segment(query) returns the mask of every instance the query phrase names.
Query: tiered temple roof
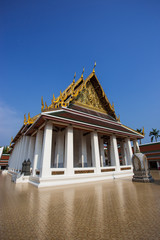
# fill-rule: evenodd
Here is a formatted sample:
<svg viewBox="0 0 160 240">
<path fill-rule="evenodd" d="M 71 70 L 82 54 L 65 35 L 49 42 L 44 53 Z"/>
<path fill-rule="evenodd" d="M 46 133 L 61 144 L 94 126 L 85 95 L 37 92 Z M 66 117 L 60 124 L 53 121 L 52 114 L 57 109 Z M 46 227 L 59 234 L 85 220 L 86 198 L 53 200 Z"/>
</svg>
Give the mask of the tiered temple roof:
<svg viewBox="0 0 160 240">
<path fill-rule="evenodd" d="M 114 107 L 114 104 L 111 105 L 99 82 L 94 70 L 84 81 L 83 72 L 77 83 L 74 76 L 73 82 L 62 93 L 60 90 L 60 94 L 56 99 L 54 95 L 49 106 L 43 102 L 43 97 L 41 100 L 41 113 L 31 118 L 29 112 L 28 116 L 28 120 L 24 114 L 24 123 L 22 127 L 15 137 L 12 141 L 13 145 L 23 133 L 31 135 L 41 126 L 43 126 L 46 119 L 51 120 L 57 124 L 63 126 L 67 124 L 72 124 L 78 127 L 84 128 L 90 130 L 95 129 L 99 131 L 106 132 L 109 134 L 117 133 L 121 136 L 125 136 L 127 135 L 131 138 L 143 138 L 143 135 L 139 133 L 134 130 L 127 127 L 120 123 L 120 119 L 116 115 Z"/>
</svg>

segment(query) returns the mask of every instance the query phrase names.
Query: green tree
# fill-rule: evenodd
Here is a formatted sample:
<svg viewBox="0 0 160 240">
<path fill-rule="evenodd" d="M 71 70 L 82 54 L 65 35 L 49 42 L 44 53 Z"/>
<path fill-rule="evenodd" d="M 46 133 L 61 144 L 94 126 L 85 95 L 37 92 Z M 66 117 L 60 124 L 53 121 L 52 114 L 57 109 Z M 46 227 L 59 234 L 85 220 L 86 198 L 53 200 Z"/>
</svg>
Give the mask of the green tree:
<svg viewBox="0 0 160 240">
<path fill-rule="evenodd" d="M 152 127 L 152 131 L 150 131 L 149 135 L 151 138 L 151 142 L 153 142 L 154 137 L 155 139 L 156 143 L 159 136 L 160 138 L 159 131 L 160 130 L 154 129 Z"/>
</svg>

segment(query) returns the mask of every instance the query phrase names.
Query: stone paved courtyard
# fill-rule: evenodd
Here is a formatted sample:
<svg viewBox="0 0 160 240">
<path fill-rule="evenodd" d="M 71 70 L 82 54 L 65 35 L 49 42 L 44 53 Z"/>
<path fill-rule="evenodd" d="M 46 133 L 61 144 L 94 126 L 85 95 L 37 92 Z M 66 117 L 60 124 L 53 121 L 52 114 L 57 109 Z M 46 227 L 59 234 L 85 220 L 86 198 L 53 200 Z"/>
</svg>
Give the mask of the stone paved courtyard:
<svg viewBox="0 0 160 240">
<path fill-rule="evenodd" d="M 0 240 L 7 239 L 5 240 L 14 239 L 18 240 L 25 239 L 35 240 L 40 239 L 71 240 L 104 239 L 108 240 L 117 239 L 127 240 L 131 239 L 142 240 L 160 239 L 160 171 L 155 171 L 151 173 L 155 179 L 155 183 L 132 183 L 131 178 L 127 178 L 103 181 L 94 183 L 80 184 L 56 188 L 38 189 L 29 184 L 17 184 L 12 183 L 9 176 L 0 174 Z"/>
</svg>

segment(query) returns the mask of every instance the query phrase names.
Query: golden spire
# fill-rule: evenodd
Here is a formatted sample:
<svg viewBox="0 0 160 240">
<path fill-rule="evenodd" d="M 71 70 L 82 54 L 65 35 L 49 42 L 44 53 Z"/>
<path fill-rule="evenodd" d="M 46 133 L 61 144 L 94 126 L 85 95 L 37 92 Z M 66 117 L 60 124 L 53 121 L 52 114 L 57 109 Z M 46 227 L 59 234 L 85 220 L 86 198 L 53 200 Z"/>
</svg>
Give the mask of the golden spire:
<svg viewBox="0 0 160 240">
<path fill-rule="evenodd" d="M 41 111 L 43 111 L 44 107 L 43 96 L 41 98 Z"/>
<path fill-rule="evenodd" d="M 83 78 L 84 68 L 83 66 L 83 70 L 82 73 L 81 78 Z"/>
<path fill-rule="evenodd" d="M 94 64 L 93 73 L 95 73 L 96 61 Z"/>
<path fill-rule="evenodd" d="M 73 80 L 73 84 L 75 84 L 76 72 L 75 72 Z"/>
<path fill-rule="evenodd" d="M 29 123 L 31 119 L 30 115 L 30 111 L 28 114 L 28 123 Z"/>
<path fill-rule="evenodd" d="M 142 135 L 145 136 L 144 129 L 144 128 L 143 126 Z"/>
<path fill-rule="evenodd" d="M 11 147 L 11 143 L 13 142 L 13 137 L 11 137 L 11 141 L 9 147 Z"/>
<path fill-rule="evenodd" d="M 51 101 L 52 102 L 52 106 L 53 106 L 55 99 L 55 97 L 53 93 L 53 97 Z"/>
<path fill-rule="evenodd" d="M 120 115 L 118 115 L 117 121 L 121 122 L 120 121 Z"/>
<path fill-rule="evenodd" d="M 48 108 L 47 104 L 46 103 L 45 101 L 45 110 L 49 109 Z"/>
<path fill-rule="evenodd" d="M 26 119 L 26 114 L 24 114 L 24 124 L 26 124 L 27 118 Z"/>
</svg>

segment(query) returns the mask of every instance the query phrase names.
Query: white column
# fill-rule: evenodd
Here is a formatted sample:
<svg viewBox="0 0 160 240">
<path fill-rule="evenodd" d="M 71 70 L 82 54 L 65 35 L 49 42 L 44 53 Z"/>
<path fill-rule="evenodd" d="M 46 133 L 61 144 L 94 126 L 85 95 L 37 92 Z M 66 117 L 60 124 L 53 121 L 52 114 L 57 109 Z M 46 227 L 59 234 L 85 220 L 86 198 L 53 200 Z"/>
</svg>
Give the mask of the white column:
<svg viewBox="0 0 160 240">
<path fill-rule="evenodd" d="M 25 136 L 25 141 L 24 154 L 24 158 L 27 162 L 28 158 L 27 159 L 28 156 L 28 150 L 30 138 L 30 136 Z"/>
<path fill-rule="evenodd" d="M 20 147 L 19 158 L 18 163 L 19 161 L 19 168 L 21 166 L 22 169 L 22 162 L 24 161 L 23 157 L 25 156 L 23 154 L 24 148 L 25 136 L 22 136 L 21 139 Z"/>
<path fill-rule="evenodd" d="M 84 137 L 82 132 L 81 140 L 82 154 L 81 156 L 82 160 L 81 158 L 82 162 L 82 167 L 86 167 L 87 165 L 87 150 L 86 139 L 85 135 Z"/>
<path fill-rule="evenodd" d="M 137 140 L 135 140 L 133 141 L 134 153 L 139 152 L 140 152 L 139 145 Z"/>
<path fill-rule="evenodd" d="M 20 148 L 18 162 L 18 168 L 19 170 L 22 169 L 22 163 L 24 160 L 22 156 L 24 148 L 24 146 L 25 136 L 22 136 L 20 140 Z"/>
<path fill-rule="evenodd" d="M 34 155 L 33 166 L 32 173 L 33 177 L 35 175 L 35 171 L 38 167 L 38 163 L 40 162 L 41 158 L 42 145 L 43 131 L 39 130 L 38 130 L 36 135 L 35 148 Z"/>
<path fill-rule="evenodd" d="M 16 159 L 17 157 L 16 161 L 16 165 L 18 170 L 20 170 L 19 163 L 20 150 L 22 149 L 20 149 L 21 143 L 21 139 L 20 139 L 17 144 L 18 145 L 17 148 L 17 155 Z"/>
<path fill-rule="evenodd" d="M 47 122 L 44 129 L 43 148 L 42 146 L 42 156 L 41 165 L 42 163 L 41 177 L 50 177 L 51 160 L 52 143 L 52 130 L 53 126 L 52 123 L 48 122 Z"/>
<path fill-rule="evenodd" d="M 19 156 L 20 147 L 20 143 L 19 140 L 16 144 L 16 169 L 19 170 L 18 162 Z"/>
<path fill-rule="evenodd" d="M 14 162 L 14 147 L 11 154 L 10 165 L 10 167 L 13 169 L 15 169 Z"/>
<path fill-rule="evenodd" d="M 110 137 L 111 149 L 111 163 L 113 159 L 114 164 L 115 162 L 116 167 L 116 171 L 120 171 L 120 164 L 118 150 L 117 144 L 117 140 L 115 135 L 113 135 Z"/>
<path fill-rule="evenodd" d="M 121 151 L 122 161 L 123 165 L 127 165 L 127 157 L 125 147 L 125 142 L 122 140 L 120 143 Z"/>
<path fill-rule="evenodd" d="M 60 131 L 59 130 L 57 137 L 57 143 L 56 148 L 57 146 L 56 153 L 55 166 L 56 168 L 61 167 L 63 167 L 63 163 L 64 147 L 64 132 Z"/>
<path fill-rule="evenodd" d="M 91 132 L 91 141 L 92 155 L 92 159 L 94 163 L 94 165 L 96 168 L 96 173 L 101 173 L 100 166 L 100 156 L 99 147 L 98 136 L 97 132 Z"/>
<path fill-rule="evenodd" d="M 17 170 L 17 152 L 18 148 L 17 150 L 18 146 L 18 143 L 16 143 L 14 149 L 14 169 Z"/>
<path fill-rule="evenodd" d="M 104 143 L 102 138 L 99 139 L 100 145 L 100 157 L 101 163 L 101 167 L 104 167 L 105 165 L 105 161 L 104 148 Z"/>
<path fill-rule="evenodd" d="M 127 161 L 128 165 L 131 165 L 132 161 L 132 156 L 133 154 L 130 140 L 131 139 L 127 138 L 125 140 L 127 151 Z"/>
<path fill-rule="evenodd" d="M 69 175 L 73 175 L 74 172 L 73 167 L 73 128 L 72 126 L 68 126 L 66 129 L 65 136 L 65 158 L 66 174 Z"/>
<path fill-rule="evenodd" d="M 31 136 L 29 141 L 28 152 L 27 161 L 29 158 L 31 162 L 31 166 L 33 163 L 34 154 L 35 144 L 35 137 L 33 137 Z"/>
</svg>

